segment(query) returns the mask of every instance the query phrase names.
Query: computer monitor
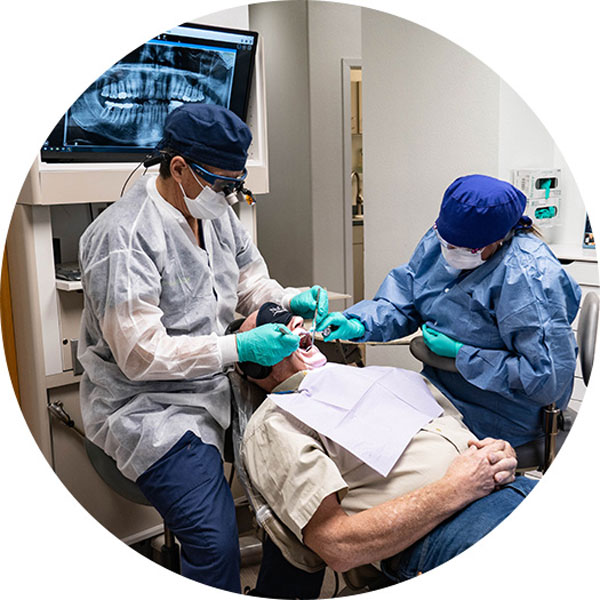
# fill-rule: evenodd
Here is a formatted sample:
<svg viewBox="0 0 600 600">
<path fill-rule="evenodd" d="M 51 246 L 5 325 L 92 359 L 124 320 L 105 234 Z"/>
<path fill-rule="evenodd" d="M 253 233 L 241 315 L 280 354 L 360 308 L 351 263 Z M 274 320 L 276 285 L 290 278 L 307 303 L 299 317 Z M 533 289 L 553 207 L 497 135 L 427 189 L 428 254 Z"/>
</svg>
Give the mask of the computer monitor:
<svg viewBox="0 0 600 600">
<path fill-rule="evenodd" d="M 254 32 L 187 23 L 162 33 L 127 55 L 108 70 L 78 98 L 55 127 L 41 149 L 41 161 L 50 163 L 138 162 L 150 153 L 161 137 L 164 121 L 168 113 L 182 104 L 196 102 L 217 104 L 229 108 L 245 121 L 247 114 L 258 35 Z"/>
</svg>

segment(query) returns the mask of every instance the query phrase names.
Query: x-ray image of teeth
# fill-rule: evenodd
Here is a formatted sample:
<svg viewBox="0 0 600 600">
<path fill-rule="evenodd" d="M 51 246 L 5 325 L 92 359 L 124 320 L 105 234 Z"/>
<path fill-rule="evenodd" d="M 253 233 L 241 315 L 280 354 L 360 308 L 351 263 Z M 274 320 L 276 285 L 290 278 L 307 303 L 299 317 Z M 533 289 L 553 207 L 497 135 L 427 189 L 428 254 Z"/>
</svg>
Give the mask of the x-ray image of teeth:
<svg viewBox="0 0 600 600">
<path fill-rule="evenodd" d="M 126 146 L 154 146 L 161 138 L 164 121 L 168 113 L 184 103 L 200 102 L 229 106 L 234 71 L 235 51 L 202 49 L 192 52 L 164 44 L 148 43 L 121 60 L 108 70 L 78 98 L 69 110 L 66 135 L 68 144 L 93 145 L 107 143 Z"/>
</svg>

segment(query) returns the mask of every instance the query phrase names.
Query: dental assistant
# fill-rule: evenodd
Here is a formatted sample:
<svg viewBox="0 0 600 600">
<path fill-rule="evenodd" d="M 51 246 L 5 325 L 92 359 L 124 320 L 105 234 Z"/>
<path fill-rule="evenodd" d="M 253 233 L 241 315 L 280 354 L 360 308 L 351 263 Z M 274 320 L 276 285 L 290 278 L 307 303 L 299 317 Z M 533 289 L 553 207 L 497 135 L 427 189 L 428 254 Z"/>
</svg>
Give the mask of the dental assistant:
<svg viewBox="0 0 600 600">
<path fill-rule="evenodd" d="M 182 546 L 182 575 L 208 585 L 240 593 L 239 546 L 233 499 L 222 468 L 225 431 L 230 423 L 230 385 L 225 370 L 240 360 L 271 366 L 297 350 L 300 337 L 272 323 L 238 335 L 225 335 L 225 328 L 234 318 L 234 310 L 246 316 L 266 301 L 276 301 L 300 316 L 322 318 L 329 310 L 326 291 L 316 286 L 304 292 L 282 286 L 270 278 L 264 260 L 226 199 L 245 194 L 245 166 L 251 135 L 248 126 L 233 113 L 217 105 L 193 104 L 180 106 L 168 115 L 155 156 L 160 159 L 159 175 L 143 175 L 124 196 L 104 211 L 85 231 L 79 242 L 84 304 L 78 357 L 84 369 L 80 387 L 80 400 L 86 436 L 115 460 L 122 474 L 137 483 L 146 497 L 158 510 Z"/>
<path fill-rule="evenodd" d="M 422 373 L 462 412 L 466 424 L 477 436 L 502 438 L 517 446 L 543 435 L 542 407 L 554 401 L 561 410 L 568 405 L 576 366 L 577 348 L 571 325 L 577 313 L 581 296 L 580 288 L 533 229 L 529 218 L 523 215 L 526 197 L 509 183 L 483 175 L 469 175 L 456 180 L 446 190 L 437 220 L 420 241 L 409 262 L 394 269 L 388 274 L 373 299 L 359 302 L 342 313 L 332 313 L 320 323 L 318 330 L 333 330 L 324 340 L 388 341 L 409 335 L 421 328 L 425 343 L 438 355 L 455 358 L 458 374 L 425 365 Z"/>
</svg>

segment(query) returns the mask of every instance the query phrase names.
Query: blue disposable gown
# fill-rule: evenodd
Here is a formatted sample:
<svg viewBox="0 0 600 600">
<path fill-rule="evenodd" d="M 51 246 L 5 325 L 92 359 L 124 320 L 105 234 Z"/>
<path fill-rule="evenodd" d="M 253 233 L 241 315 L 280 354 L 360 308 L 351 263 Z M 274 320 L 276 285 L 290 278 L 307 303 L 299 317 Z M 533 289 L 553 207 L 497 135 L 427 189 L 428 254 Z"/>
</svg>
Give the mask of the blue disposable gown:
<svg viewBox="0 0 600 600">
<path fill-rule="evenodd" d="M 579 287 L 544 243 L 532 234 L 518 233 L 505 243 L 484 264 L 473 270 L 461 271 L 450 266 L 443 257 L 434 229 L 430 229 L 421 240 L 409 262 L 392 270 L 384 280 L 373 300 L 361 301 L 344 312 L 346 316 L 357 318 L 365 325 L 366 335 L 357 341 L 387 341 L 409 335 L 424 323 L 464 344 L 456 357 L 457 374 L 425 366 L 422 373 L 463 412 L 466 424 L 479 438 L 489 436 L 508 440 L 515 447 L 542 435 L 542 407 L 554 401 L 560 409 L 566 407 L 570 397 L 576 365 L 577 347 L 571 324 L 577 315 L 581 294 Z"/>
</svg>

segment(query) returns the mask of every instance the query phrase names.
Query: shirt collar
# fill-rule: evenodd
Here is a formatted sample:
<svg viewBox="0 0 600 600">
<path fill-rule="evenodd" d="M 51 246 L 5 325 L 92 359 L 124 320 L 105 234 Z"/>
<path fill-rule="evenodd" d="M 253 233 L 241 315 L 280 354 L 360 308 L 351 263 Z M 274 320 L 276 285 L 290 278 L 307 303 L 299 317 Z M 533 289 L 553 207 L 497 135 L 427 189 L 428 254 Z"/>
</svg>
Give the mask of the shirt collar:
<svg viewBox="0 0 600 600">
<path fill-rule="evenodd" d="M 297 372 L 276 386 L 272 391 L 272 393 L 279 393 L 293 391 L 297 391 L 304 378 L 308 372 L 307 370 Z"/>
<path fill-rule="evenodd" d="M 175 207 L 162 197 L 156 185 L 158 177 L 156 174 L 148 178 L 146 185 L 146 190 L 148 195 L 161 213 L 175 219 L 182 228 L 184 232 L 190 239 L 193 243 L 197 245 L 197 242 L 190 226 L 183 214 Z"/>
</svg>

